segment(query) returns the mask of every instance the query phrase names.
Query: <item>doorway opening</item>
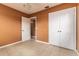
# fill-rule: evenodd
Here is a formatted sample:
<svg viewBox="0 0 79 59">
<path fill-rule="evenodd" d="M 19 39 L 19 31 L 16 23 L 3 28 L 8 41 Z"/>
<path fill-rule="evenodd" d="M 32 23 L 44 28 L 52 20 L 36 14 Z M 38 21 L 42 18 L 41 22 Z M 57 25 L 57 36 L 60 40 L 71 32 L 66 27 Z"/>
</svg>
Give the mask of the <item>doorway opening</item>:
<svg viewBox="0 0 79 59">
<path fill-rule="evenodd" d="M 36 17 L 31 17 L 31 38 L 34 39 L 36 38 Z"/>
</svg>

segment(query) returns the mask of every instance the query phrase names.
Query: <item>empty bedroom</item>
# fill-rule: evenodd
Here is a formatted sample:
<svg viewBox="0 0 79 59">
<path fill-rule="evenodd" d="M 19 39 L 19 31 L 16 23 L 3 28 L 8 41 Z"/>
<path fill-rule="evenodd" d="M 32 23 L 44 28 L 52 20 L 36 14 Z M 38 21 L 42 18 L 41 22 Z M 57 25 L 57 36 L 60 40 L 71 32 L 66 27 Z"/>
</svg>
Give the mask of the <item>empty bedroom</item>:
<svg viewBox="0 0 79 59">
<path fill-rule="evenodd" d="M 79 54 L 79 3 L 0 3 L 0 56 L 78 56 Z"/>
</svg>

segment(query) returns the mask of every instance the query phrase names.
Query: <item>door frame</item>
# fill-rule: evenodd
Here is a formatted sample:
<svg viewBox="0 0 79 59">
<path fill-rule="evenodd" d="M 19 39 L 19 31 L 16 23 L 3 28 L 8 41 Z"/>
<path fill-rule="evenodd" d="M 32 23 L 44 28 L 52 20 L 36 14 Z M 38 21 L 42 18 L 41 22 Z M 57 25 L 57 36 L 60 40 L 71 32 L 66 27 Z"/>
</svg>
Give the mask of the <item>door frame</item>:
<svg viewBox="0 0 79 59">
<path fill-rule="evenodd" d="M 34 17 L 30 17 L 30 19 L 35 19 L 35 40 L 37 40 L 37 17 L 35 15 Z"/>
</svg>

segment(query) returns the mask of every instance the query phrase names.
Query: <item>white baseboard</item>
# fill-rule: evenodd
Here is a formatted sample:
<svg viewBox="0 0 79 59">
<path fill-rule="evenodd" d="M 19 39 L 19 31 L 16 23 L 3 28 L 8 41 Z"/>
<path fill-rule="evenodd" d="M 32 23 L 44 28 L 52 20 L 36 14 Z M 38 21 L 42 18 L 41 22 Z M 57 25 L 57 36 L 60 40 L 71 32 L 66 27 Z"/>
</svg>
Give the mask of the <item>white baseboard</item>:
<svg viewBox="0 0 79 59">
<path fill-rule="evenodd" d="M 22 40 L 20 41 L 19 41 L 9 44 L 5 45 L 0 47 L 1 48 L 7 47 L 15 44 L 27 41 L 29 40 L 23 40 L 25 41 Z M 36 40 L 34 41 L 43 43 L 48 44 L 47 42 L 39 41 L 41 40 Z"/>
<path fill-rule="evenodd" d="M 76 49 L 75 51 L 79 57 L 79 53 Z"/>
<path fill-rule="evenodd" d="M 18 43 L 25 42 L 21 40 L 22 41 L 18 41 L 10 44 L 5 45 L 0 47 L 1 48 L 7 47 Z M 27 40 L 26 39 L 26 41 L 27 41 Z"/>
<path fill-rule="evenodd" d="M 34 40 L 37 42 L 43 43 L 46 44 L 50 44 L 50 43 L 38 40 Z"/>
</svg>

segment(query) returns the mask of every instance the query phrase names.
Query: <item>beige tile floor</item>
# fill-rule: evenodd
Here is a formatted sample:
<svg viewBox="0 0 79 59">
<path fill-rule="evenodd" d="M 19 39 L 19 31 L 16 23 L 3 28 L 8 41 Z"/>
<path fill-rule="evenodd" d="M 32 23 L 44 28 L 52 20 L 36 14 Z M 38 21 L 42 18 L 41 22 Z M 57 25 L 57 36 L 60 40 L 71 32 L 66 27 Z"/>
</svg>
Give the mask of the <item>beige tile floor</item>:
<svg viewBox="0 0 79 59">
<path fill-rule="evenodd" d="M 74 51 L 63 48 L 62 48 L 48 44 L 40 43 L 32 40 L 28 40 L 30 41 L 27 41 L 16 44 L 6 47 L 2 48 L 0 48 L 0 56 L 77 56 L 76 52 Z"/>
</svg>

